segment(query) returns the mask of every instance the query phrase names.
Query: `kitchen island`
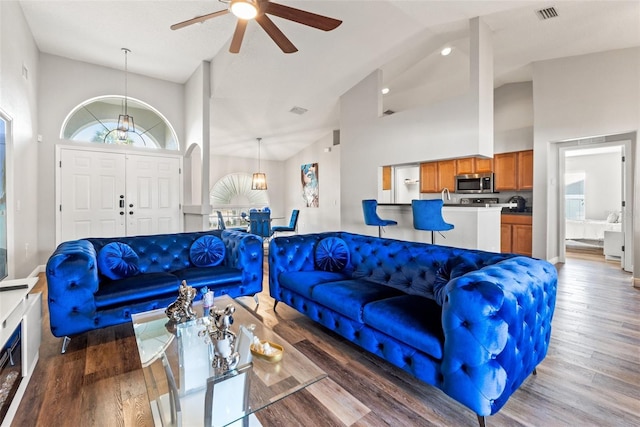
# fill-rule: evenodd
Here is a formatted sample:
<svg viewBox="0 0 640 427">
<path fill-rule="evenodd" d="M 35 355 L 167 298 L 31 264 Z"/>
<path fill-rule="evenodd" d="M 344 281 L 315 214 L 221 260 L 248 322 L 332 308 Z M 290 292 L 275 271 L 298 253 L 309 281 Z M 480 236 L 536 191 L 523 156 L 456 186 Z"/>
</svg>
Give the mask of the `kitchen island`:
<svg viewBox="0 0 640 427">
<path fill-rule="evenodd" d="M 443 208 L 443 217 L 446 222 L 454 225 L 454 229 L 440 233 L 435 232 L 435 244 L 470 249 L 478 249 L 493 252 L 500 252 L 501 244 L 500 230 L 501 222 L 501 213 L 503 206 L 499 204 L 478 206 L 457 204 L 446 204 Z M 431 243 L 431 235 L 430 231 L 417 230 L 413 228 L 413 216 L 411 204 L 386 204 L 380 203 L 377 212 L 380 217 L 386 219 L 392 219 L 398 222 L 397 226 L 385 227 L 383 237 L 420 242 Z"/>
</svg>

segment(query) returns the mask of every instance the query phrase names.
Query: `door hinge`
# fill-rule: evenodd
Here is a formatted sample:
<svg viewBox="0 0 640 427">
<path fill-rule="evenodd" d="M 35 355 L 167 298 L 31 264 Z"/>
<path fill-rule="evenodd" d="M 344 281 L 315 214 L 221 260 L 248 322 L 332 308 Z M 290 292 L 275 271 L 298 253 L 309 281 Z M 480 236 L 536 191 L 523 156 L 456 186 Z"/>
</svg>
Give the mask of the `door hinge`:
<svg viewBox="0 0 640 427">
<path fill-rule="evenodd" d="M 621 203 L 622 207 L 625 207 L 626 205 L 626 201 L 622 201 Z"/>
<path fill-rule="evenodd" d="M 624 252 L 625 251 L 625 247 L 624 244 L 621 248 L 621 251 Z"/>
<path fill-rule="evenodd" d="M 59 162 L 59 166 L 61 169 L 62 165 L 62 163 L 60 160 Z"/>
<path fill-rule="evenodd" d="M 626 158 L 623 154 L 621 161 L 624 162 L 626 161 Z"/>
<path fill-rule="evenodd" d="M 62 205 L 59 205 L 59 210 L 61 213 L 62 209 Z"/>
<path fill-rule="evenodd" d="M 179 174 L 183 173 L 181 172 L 181 168 L 179 168 Z"/>
</svg>

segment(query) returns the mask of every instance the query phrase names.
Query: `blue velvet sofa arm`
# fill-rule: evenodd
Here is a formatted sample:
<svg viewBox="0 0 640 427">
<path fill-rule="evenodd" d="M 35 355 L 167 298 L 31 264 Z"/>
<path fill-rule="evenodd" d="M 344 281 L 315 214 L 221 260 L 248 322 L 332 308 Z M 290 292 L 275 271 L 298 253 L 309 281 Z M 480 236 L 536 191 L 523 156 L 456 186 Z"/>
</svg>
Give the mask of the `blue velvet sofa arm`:
<svg viewBox="0 0 640 427">
<path fill-rule="evenodd" d="M 263 269 L 263 262 L 264 258 L 263 241 L 256 236 L 245 232 L 230 230 L 226 230 L 222 232 L 221 236 L 226 248 L 226 261 L 227 266 L 240 269 L 242 270 L 242 282 L 244 289 L 244 294 L 257 293 L 262 291 Z"/>
<path fill-rule="evenodd" d="M 442 367 L 443 382 L 441 387 L 445 393 L 472 409 L 480 416 L 493 415 L 505 404 L 509 397 L 530 374 L 545 356 L 549 345 L 557 282 L 557 273 L 553 265 L 545 261 L 524 257 L 515 257 L 468 273 L 452 280 L 446 285 L 442 316 L 442 323 L 445 337 Z"/>
<path fill-rule="evenodd" d="M 46 273 L 48 289 L 48 301 L 51 324 L 51 330 L 54 336 L 60 337 L 74 333 L 79 329 L 91 329 L 95 328 L 96 308 L 94 298 L 94 294 L 98 289 L 99 282 L 96 252 L 92 244 L 86 239 L 61 243 L 49 259 L 46 266 Z"/>
<path fill-rule="evenodd" d="M 279 277 L 281 273 L 293 271 L 311 271 L 315 270 L 314 251 L 318 241 L 330 235 L 328 232 L 323 234 L 312 234 L 277 237 L 271 240 L 269 250 L 269 285 L 270 295 L 278 301 L 282 300 L 280 289 Z"/>
</svg>

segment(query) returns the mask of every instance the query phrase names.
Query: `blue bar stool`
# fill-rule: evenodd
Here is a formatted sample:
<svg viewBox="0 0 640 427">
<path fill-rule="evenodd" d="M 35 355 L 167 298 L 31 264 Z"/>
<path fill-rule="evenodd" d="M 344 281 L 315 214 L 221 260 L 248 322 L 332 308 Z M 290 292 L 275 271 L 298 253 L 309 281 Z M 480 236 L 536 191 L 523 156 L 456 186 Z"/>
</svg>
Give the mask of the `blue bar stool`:
<svg viewBox="0 0 640 427">
<path fill-rule="evenodd" d="M 379 232 L 379 237 L 381 237 L 382 227 L 389 225 L 397 225 L 397 221 L 385 219 L 382 219 L 378 216 L 376 211 L 377 207 L 377 200 L 370 199 L 372 200 L 362 200 L 362 204 L 365 224 L 371 226 L 378 226 Z"/>
<path fill-rule="evenodd" d="M 437 231 L 439 232 L 454 229 L 454 225 L 445 222 L 442 213 L 443 201 L 439 199 L 435 199 L 431 200 L 412 200 L 413 225 L 415 229 L 431 231 L 431 243 L 434 244 L 434 232 Z"/>
</svg>

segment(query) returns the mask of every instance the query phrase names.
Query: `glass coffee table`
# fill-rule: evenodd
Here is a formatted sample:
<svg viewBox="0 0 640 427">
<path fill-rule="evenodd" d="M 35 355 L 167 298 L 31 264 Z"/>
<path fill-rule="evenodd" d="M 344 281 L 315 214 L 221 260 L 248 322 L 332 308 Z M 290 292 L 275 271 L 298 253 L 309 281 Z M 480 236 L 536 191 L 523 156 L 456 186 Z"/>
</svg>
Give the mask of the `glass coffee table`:
<svg viewBox="0 0 640 427">
<path fill-rule="evenodd" d="M 222 374 L 216 373 L 212 366 L 211 347 L 199 333 L 206 328 L 201 319 L 202 309 L 198 303 L 193 305 L 199 319 L 171 326 L 163 309 L 132 315 L 133 326 L 155 424 L 159 426 L 260 426 L 256 412 L 324 378 L 328 375 L 285 340 L 263 324 L 261 320 L 239 303 L 227 296 L 215 297 L 215 306 L 220 309 L 232 304 L 235 308 L 231 330 L 237 334 L 236 350 L 240 353 L 241 359 L 235 370 Z M 283 347 L 282 358 L 276 362 L 251 355 L 249 348 L 251 337 L 250 331 L 257 337 Z"/>
</svg>

